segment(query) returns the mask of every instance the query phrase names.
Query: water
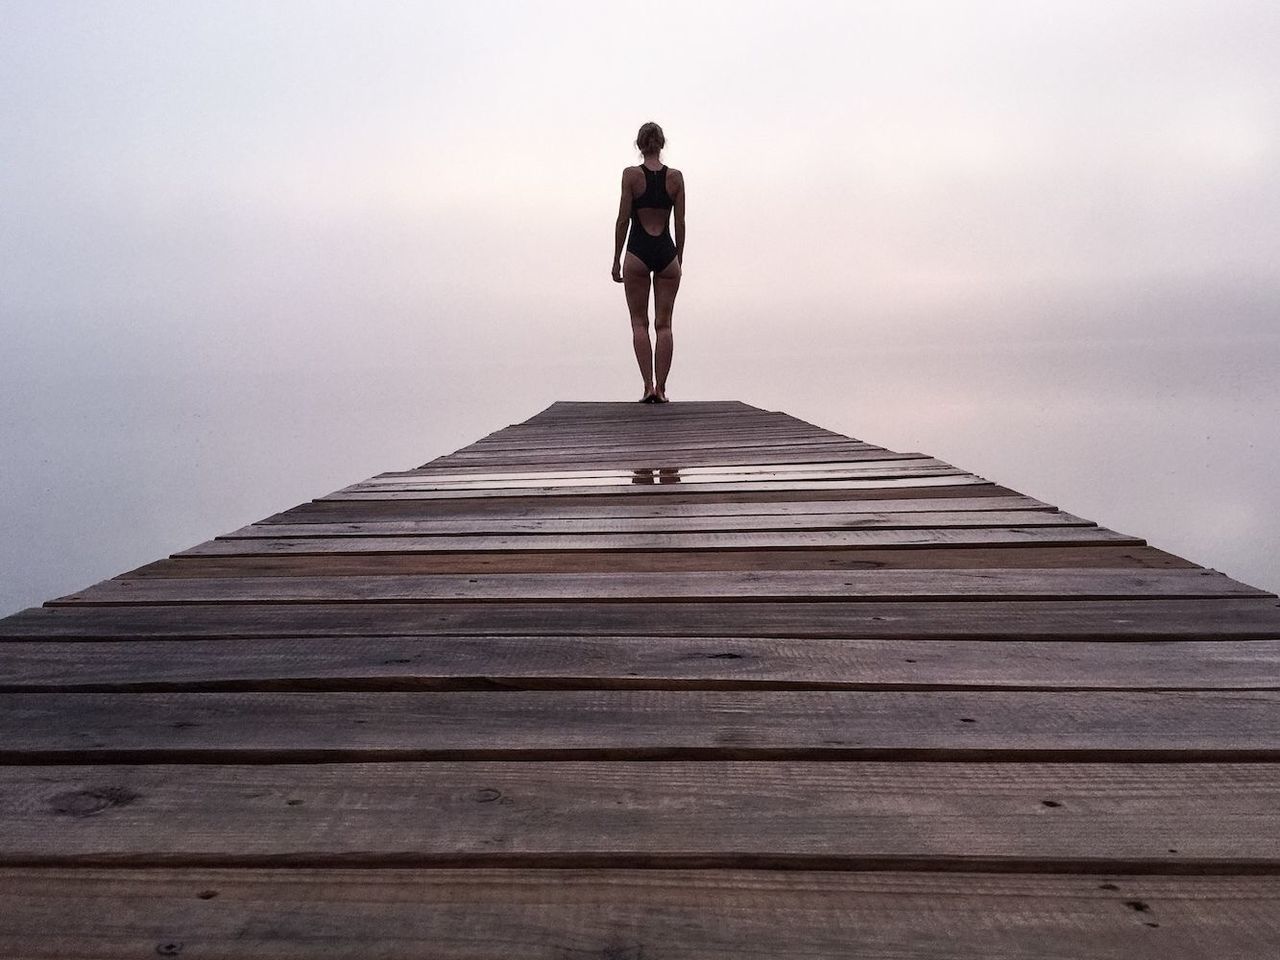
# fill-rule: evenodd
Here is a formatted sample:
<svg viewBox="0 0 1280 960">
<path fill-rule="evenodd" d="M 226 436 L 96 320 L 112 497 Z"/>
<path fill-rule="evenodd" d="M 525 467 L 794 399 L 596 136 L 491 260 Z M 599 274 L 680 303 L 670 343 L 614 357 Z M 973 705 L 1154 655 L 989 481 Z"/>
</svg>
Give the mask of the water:
<svg viewBox="0 0 1280 960">
<path fill-rule="evenodd" d="M 88 585 L 384 470 L 409 468 L 526 417 L 556 399 L 629 399 L 634 391 L 624 318 L 614 317 L 612 353 L 528 370 L 523 364 L 424 362 L 423 368 L 327 369 L 210 375 L 194 370 L 163 375 L 145 369 L 64 377 L 53 371 L 5 379 L 2 390 L 0 520 L 6 533 L 0 555 L 0 613 L 8 613 Z M 678 398 L 738 398 L 899 450 L 920 450 L 1260 587 L 1280 590 L 1280 523 L 1272 503 L 1280 459 L 1280 437 L 1274 427 L 1280 391 L 1269 372 L 1280 368 L 1280 350 L 1272 343 L 1085 344 L 856 351 L 796 358 L 748 356 L 727 361 L 715 338 L 691 329 L 681 340 L 671 393 Z"/>
</svg>

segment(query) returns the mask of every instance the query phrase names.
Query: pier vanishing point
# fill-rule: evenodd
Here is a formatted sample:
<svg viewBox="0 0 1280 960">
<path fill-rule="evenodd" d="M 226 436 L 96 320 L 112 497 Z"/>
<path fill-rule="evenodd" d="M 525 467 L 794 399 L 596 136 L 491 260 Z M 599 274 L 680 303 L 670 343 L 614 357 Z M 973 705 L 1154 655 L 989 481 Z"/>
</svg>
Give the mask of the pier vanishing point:
<svg viewBox="0 0 1280 960">
<path fill-rule="evenodd" d="M 740 402 L 561 403 L 420 468 L 385 473 L 0 622 L 0 957 L 381 958 L 588 960 L 845 960 L 1172 960 L 1280 957 L 1280 603 L 1276 597 L 924 454 L 895 452 Z"/>
</svg>

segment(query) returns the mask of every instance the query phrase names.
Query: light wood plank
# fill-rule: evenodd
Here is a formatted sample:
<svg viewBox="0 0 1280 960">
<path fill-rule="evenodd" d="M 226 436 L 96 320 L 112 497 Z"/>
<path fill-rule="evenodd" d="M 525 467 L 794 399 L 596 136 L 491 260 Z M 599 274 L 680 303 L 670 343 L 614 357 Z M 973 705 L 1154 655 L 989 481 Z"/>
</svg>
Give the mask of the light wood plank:
<svg viewBox="0 0 1280 960">
<path fill-rule="evenodd" d="M 640 496 L 769 492 L 775 487 L 780 491 L 891 490 L 898 487 L 986 485 L 988 480 L 948 468 L 902 476 L 889 476 L 870 479 L 750 481 L 657 484 L 642 484 L 594 486 L 587 485 L 435 490 L 369 490 L 361 488 L 345 488 L 323 498 L 327 500 L 392 499 L 456 499 L 522 496 Z"/>
<path fill-rule="evenodd" d="M 866 762 L 544 763 L 444 762 L 203 766 L 197 777 L 181 765 L 0 767 L 0 865 L 343 865 L 596 866 L 952 869 L 1150 872 L 1280 872 L 1280 766 L 1271 763 L 1077 764 Z"/>
<path fill-rule="evenodd" d="M 822 482 L 963 475 L 954 466 L 933 460 L 911 460 L 886 464 L 870 464 L 863 467 L 832 470 L 783 471 L 751 473 L 721 472 L 685 475 L 676 469 L 646 469 L 595 477 L 476 480 L 465 478 L 425 481 L 414 478 L 372 478 L 343 489 L 363 492 L 392 491 L 409 492 L 503 490 L 575 490 L 590 488 L 628 490 L 635 486 L 678 485 L 699 489 L 704 485 L 715 487 L 727 484 L 765 484 L 779 483 L 796 490 L 795 484 L 811 481 Z"/>
<path fill-rule="evenodd" d="M 746 478 L 765 479 L 778 476 L 858 473 L 908 461 L 935 465 L 941 462 L 920 453 L 889 453 L 885 452 L 836 461 L 821 461 L 808 464 L 725 465 L 666 468 L 661 470 L 664 478 L 685 480 L 705 476 L 742 476 Z M 599 470 L 569 470 L 497 472 L 455 471 L 435 472 L 419 469 L 415 470 L 385 472 L 365 480 L 364 484 L 432 484 L 512 482 L 537 482 L 549 480 L 612 480 L 617 483 L 630 483 L 637 471 Z M 652 473 L 659 472 L 659 468 L 653 468 L 642 472 Z"/>
</svg>

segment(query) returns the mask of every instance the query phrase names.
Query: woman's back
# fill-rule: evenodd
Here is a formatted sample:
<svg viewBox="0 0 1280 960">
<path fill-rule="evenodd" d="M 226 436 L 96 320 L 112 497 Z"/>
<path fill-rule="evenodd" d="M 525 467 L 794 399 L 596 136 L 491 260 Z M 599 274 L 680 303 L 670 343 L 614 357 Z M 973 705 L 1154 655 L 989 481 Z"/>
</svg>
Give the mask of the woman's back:
<svg viewBox="0 0 1280 960">
<path fill-rule="evenodd" d="M 627 172 L 630 176 L 630 186 L 632 193 L 631 211 L 633 219 L 637 220 L 646 232 L 652 235 L 659 235 L 668 228 L 670 213 L 675 203 L 673 198 L 683 178 L 679 171 L 664 165 L 656 171 L 641 163 L 635 167 L 628 167 Z"/>
</svg>

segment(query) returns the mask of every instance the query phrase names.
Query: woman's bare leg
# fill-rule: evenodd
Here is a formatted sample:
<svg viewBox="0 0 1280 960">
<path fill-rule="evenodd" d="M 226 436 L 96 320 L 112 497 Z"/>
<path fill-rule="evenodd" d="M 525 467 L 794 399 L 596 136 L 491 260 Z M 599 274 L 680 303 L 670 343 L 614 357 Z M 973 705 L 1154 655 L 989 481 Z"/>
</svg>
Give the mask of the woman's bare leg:
<svg viewBox="0 0 1280 960">
<path fill-rule="evenodd" d="M 673 261 L 660 272 L 655 274 L 653 280 L 655 307 L 655 380 L 654 387 L 657 395 L 665 399 L 666 380 L 671 367 L 673 350 L 672 323 L 673 309 L 681 278 L 681 268 L 678 259 Z"/>
<path fill-rule="evenodd" d="M 646 396 L 654 392 L 654 377 L 653 372 L 654 358 L 648 330 L 648 314 L 650 274 L 641 261 L 634 254 L 628 253 L 624 257 L 623 272 L 624 289 L 630 317 L 635 355 L 642 375 Z"/>
</svg>

